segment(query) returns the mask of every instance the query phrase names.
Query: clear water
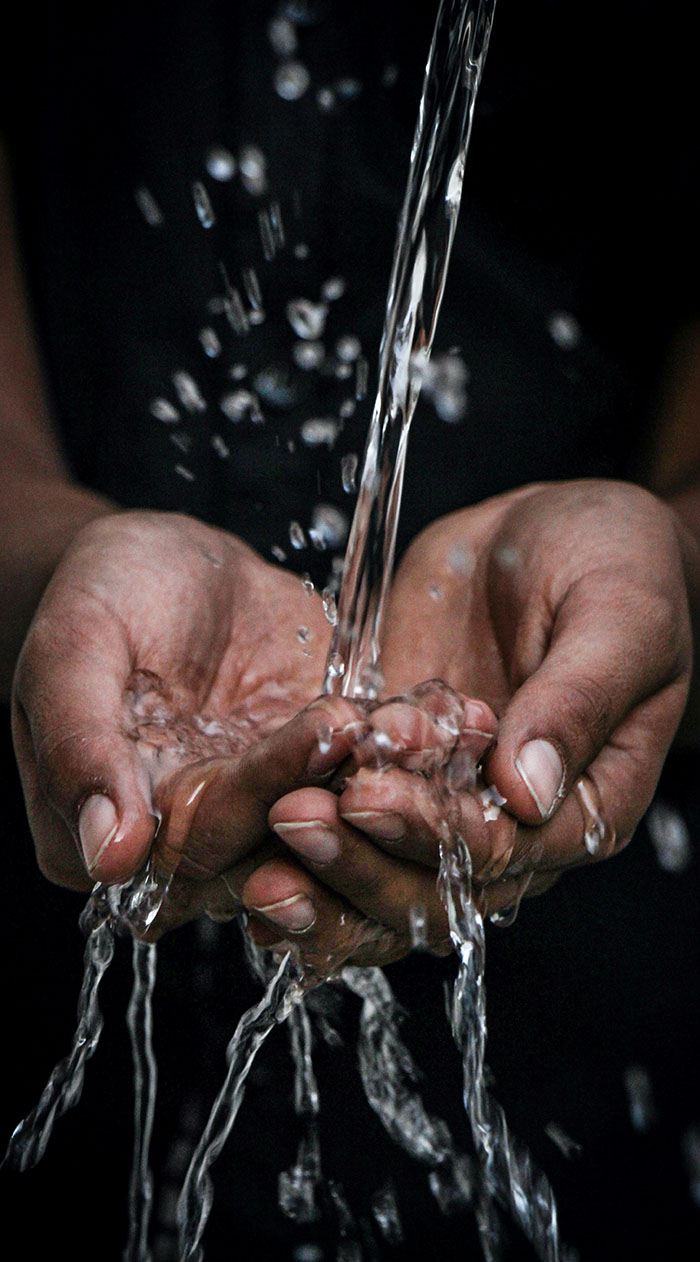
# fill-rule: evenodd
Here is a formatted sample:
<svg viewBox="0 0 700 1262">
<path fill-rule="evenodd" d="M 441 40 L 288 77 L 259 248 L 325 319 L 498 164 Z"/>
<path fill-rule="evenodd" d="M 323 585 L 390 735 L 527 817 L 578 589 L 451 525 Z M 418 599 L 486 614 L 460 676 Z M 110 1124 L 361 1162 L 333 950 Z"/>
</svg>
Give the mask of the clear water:
<svg viewBox="0 0 700 1262">
<path fill-rule="evenodd" d="M 455 232 L 475 102 L 490 33 L 495 0 L 441 0 L 426 72 L 405 198 L 399 226 L 380 354 L 379 382 L 346 557 L 323 690 L 372 701 L 381 686 L 380 649 L 383 612 L 391 576 L 409 430 L 420 387 L 435 383 L 430 357 Z M 510 1212 L 546 1262 L 559 1258 L 556 1210 L 549 1185 L 510 1135 L 502 1112 L 484 1085 L 484 926 L 471 901 L 468 853 L 458 837 L 447 837 L 439 876 L 459 965 L 451 1006 L 452 1028 L 464 1065 L 464 1101 L 478 1162 L 457 1151 L 445 1122 L 429 1116 L 415 1087 L 409 1053 L 400 1039 L 396 1006 L 386 976 L 378 969 L 344 968 L 343 984 L 362 999 L 358 1059 L 367 1100 L 395 1141 L 429 1169 L 430 1187 L 443 1210 L 466 1206 L 475 1198 L 484 1257 L 498 1256 L 498 1203 Z M 313 1217 L 322 1177 L 317 1125 L 319 1098 L 311 1058 L 309 1020 L 302 999 L 325 978 L 307 972 L 288 954 L 271 973 L 258 956 L 255 966 L 267 985 L 261 1001 L 241 1018 L 227 1050 L 227 1073 L 189 1167 L 178 1206 L 180 1258 L 202 1258 L 202 1238 L 214 1196 L 210 1170 L 234 1125 L 254 1058 L 275 1025 L 289 1020 L 295 1067 L 297 1112 L 306 1124 L 295 1165 L 280 1178 L 282 1207 L 300 1222 Z M 69 1056 L 56 1067 L 36 1109 L 15 1131 L 5 1159 L 22 1170 L 41 1158 L 56 1118 L 79 1099 L 86 1062 L 97 1046 L 102 1025 L 97 999 L 100 981 L 113 955 L 115 930 L 126 925 L 142 930 L 156 914 L 166 890 L 150 874 L 122 889 L 95 889 L 83 920 L 89 932 L 76 1035 Z M 147 1258 L 151 1187 L 148 1152 L 157 1079 L 151 1044 L 151 998 L 155 974 L 155 949 L 134 944 L 134 988 L 128 1016 L 134 1057 L 135 1087 L 134 1157 L 130 1185 L 130 1230 L 125 1255 L 129 1262 Z M 327 306 L 337 296 L 329 281 L 323 304 L 298 299 L 286 313 L 301 346 L 311 351 L 323 331 Z M 361 1257 L 355 1222 L 340 1185 L 328 1183 L 328 1196 L 336 1211 L 343 1257 Z M 239 169 L 249 191 L 258 197 L 268 188 L 264 156 L 251 145 L 239 154 Z M 285 243 L 281 219 L 270 211 L 260 211 L 260 229 L 266 259 Z M 249 319 L 240 295 L 224 273 L 226 314 L 236 334 L 247 331 Z M 398 1212 L 385 1188 L 378 1196 L 375 1216 L 387 1237 L 401 1238 Z M 201 392 L 188 374 L 178 372 L 173 380 L 180 405 L 189 413 L 202 410 Z M 367 364 L 358 346 L 347 344 L 338 363 L 354 365 L 356 398 L 366 392 Z M 359 922 L 336 957 L 328 963 L 328 973 L 337 975 L 369 930 Z M 193 188 L 194 208 L 204 228 L 212 225 L 215 213 L 202 185 Z M 231 420 L 251 410 L 251 397 L 240 389 L 220 404 Z M 448 364 L 449 410 L 460 407 L 466 378 Z M 251 311 L 260 307 L 257 278 L 252 273 L 244 281 Z M 236 160 L 219 155 L 220 179 L 230 178 Z M 293 522 L 289 543 L 298 548 L 301 528 Z M 356 472 L 348 466 L 343 475 L 350 488 Z M 420 909 L 416 909 L 416 945 L 420 945 Z M 287 67 L 287 82 L 302 83 Z M 141 210 L 151 213 L 144 194 Z"/>
</svg>

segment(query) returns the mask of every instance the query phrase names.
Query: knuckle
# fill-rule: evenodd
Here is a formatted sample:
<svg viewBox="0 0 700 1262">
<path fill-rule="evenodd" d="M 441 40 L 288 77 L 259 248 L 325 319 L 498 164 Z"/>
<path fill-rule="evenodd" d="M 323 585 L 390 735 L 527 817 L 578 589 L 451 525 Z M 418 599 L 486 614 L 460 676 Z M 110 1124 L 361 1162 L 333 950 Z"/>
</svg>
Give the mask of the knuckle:
<svg viewBox="0 0 700 1262">
<path fill-rule="evenodd" d="M 567 730 L 583 730 L 594 747 L 600 747 L 605 742 L 611 727 L 614 707 L 608 688 L 595 678 L 583 676 L 568 682 L 562 701 L 563 716 Z"/>
</svg>

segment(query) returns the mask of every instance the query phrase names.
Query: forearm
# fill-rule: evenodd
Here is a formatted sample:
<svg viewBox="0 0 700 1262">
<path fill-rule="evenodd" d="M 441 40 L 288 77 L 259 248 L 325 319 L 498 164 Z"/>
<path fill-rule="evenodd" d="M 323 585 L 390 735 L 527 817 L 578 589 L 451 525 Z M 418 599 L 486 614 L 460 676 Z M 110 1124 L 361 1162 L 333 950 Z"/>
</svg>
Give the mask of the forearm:
<svg viewBox="0 0 700 1262">
<path fill-rule="evenodd" d="M 8 696 L 16 659 L 33 612 L 56 564 L 79 529 L 94 517 L 112 510 L 110 503 L 97 495 L 72 483 L 51 423 L 44 381 L 28 308 L 14 231 L 9 176 L 0 140 L 0 449 L 2 453 L 0 464 L 0 688 L 3 699 Z"/>
</svg>

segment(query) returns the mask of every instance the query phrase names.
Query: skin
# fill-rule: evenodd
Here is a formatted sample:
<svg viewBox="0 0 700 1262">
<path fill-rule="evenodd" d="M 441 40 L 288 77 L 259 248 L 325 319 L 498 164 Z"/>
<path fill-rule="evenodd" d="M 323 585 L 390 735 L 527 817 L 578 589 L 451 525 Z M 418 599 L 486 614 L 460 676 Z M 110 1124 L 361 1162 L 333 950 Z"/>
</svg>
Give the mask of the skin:
<svg viewBox="0 0 700 1262">
<path fill-rule="evenodd" d="M 49 878 L 74 889 L 125 879 L 142 869 L 148 854 L 173 878 L 154 936 L 203 911 L 223 918 L 246 906 L 251 935 L 267 946 L 290 940 L 310 968 L 322 973 L 342 961 L 385 962 L 410 950 L 409 914 L 417 903 L 425 910 L 428 943 L 436 951 L 448 950 L 445 914 L 434 890 L 447 778 L 458 786 L 449 799 L 450 826 L 463 832 L 473 857 L 475 894 L 488 913 L 546 888 L 564 868 L 591 859 L 583 843 L 584 813 L 574 786 L 582 773 L 605 821 L 597 859 L 625 844 L 650 800 L 664 759 L 684 715 L 685 734 L 696 739 L 698 707 L 691 685 L 693 631 L 700 608 L 700 502 L 695 463 L 685 467 L 674 436 L 697 429 L 700 338 L 689 337 L 672 375 L 645 479 L 657 494 L 623 483 L 577 482 L 525 488 L 436 522 L 413 543 L 396 574 L 385 625 L 383 703 L 368 715 L 339 697 L 316 700 L 330 633 L 317 597 L 308 595 L 299 579 L 267 564 L 238 540 L 184 516 L 124 512 L 71 479 L 50 422 L 12 231 L 8 197 L 0 195 L 0 420 L 1 601 L 0 668 L 12 701 L 16 751 L 39 864 Z M 523 745 L 546 741 L 562 766 L 551 806 L 522 773 Z M 481 796 L 486 783 L 496 787 L 502 810 L 491 802 L 486 817 Z M 417 693 L 421 680 L 443 681 Z"/>
</svg>

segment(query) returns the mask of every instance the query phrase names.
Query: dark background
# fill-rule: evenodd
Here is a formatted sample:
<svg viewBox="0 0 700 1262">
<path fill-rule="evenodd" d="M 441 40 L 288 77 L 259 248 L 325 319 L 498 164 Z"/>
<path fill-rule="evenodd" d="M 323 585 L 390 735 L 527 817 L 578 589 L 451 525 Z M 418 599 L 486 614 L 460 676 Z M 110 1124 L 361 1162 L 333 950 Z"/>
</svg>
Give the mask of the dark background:
<svg viewBox="0 0 700 1262">
<path fill-rule="evenodd" d="M 295 402 L 259 428 L 239 426 L 230 463 L 212 455 L 211 433 L 231 434 L 214 405 L 230 362 L 288 363 L 292 337 L 280 312 L 287 297 L 314 294 L 327 275 L 345 275 L 348 293 L 329 316 L 328 343 L 345 332 L 358 332 L 374 372 L 395 228 L 434 5 L 411 17 L 397 4 L 324 5 L 299 37 L 314 89 L 297 103 L 281 102 L 269 88 L 275 62 L 263 30 L 272 7 L 154 2 L 88 12 L 79 3 L 40 5 L 19 15 L 14 84 L 2 107 L 16 175 L 20 226 L 59 428 L 77 476 L 127 505 L 182 509 L 237 531 L 267 555 L 319 497 L 352 509 L 338 482 L 341 454 L 361 450 L 372 392 L 331 452 L 287 451 L 302 419 L 337 407 L 337 385 L 297 375 Z M 680 12 L 667 19 L 652 4 L 614 4 L 599 16 L 577 0 L 519 5 L 501 0 L 474 130 L 462 216 L 436 349 L 459 345 L 470 368 L 468 420 L 448 427 L 423 403 L 413 424 L 401 541 L 447 510 L 533 479 L 633 475 L 645 450 L 670 337 L 697 309 L 697 153 L 691 40 Z M 560 1205 L 563 1237 L 585 1260 L 695 1258 L 700 1254 L 700 1211 L 691 1199 L 681 1137 L 699 1123 L 698 857 L 678 876 L 661 871 L 644 828 L 615 862 L 569 875 L 544 898 L 524 905 L 513 928 L 488 935 L 489 1063 L 509 1121 L 551 1177 Z M 103 987 L 106 1027 L 78 1108 L 61 1120 L 44 1162 L 25 1176 L 2 1175 L 3 1232 L 18 1256 L 118 1259 L 123 1245 L 131 1135 L 131 1066 L 123 1019 L 130 985 L 128 950 L 124 943 Z M 36 871 L 7 735 L 2 761 L 7 860 L 2 902 L 5 1067 L 0 1132 L 6 1135 L 31 1106 L 72 1036 L 83 950 L 77 922 L 83 899 L 51 887 Z M 158 1257 L 170 1256 L 173 1187 L 224 1073 L 223 1049 L 240 1012 L 257 994 L 241 966 L 237 932 L 199 926 L 173 934 L 160 948 L 155 1034 L 162 1078 L 154 1147 Z M 276 1174 L 293 1159 L 298 1138 L 284 1030 L 261 1054 L 233 1140 L 215 1168 L 217 1194 L 206 1240 L 206 1258 L 290 1259 L 296 1246 L 315 1242 L 334 1258 L 334 1225 L 291 1229 L 276 1209 Z M 348 1050 L 319 1049 L 324 1157 L 362 1218 L 372 1192 L 392 1174 L 405 1223 L 405 1242 L 387 1257 L 479 1257 L 471 1221 L 437 1216 L 422 1173 L 384 1139 L 361 1096 L 352 1051 L 356 1010 L 350 1001 L 342 1021 Z M 257 236 L 257 205 L 235 188 L 211 188 L 218 226 L 205 235 L 193 215 L 190 191 L 210 142 L 264 147 L 290 236 L 313 244 L 307 264 L 285 255 L 266 271 Z M 453 966 L 421 956 L 391 970 L 430 1101 L 468 1145 L 459 1100 L 459 1068 L 444 1019 L 442 982 Z M 209 298 L 220 289 L 219 259 L 232 271 L 254 259 L 270 299 L 270 319 L 242 346 L 229 341 L 221 363 L 205 363 L 197 341 Z M 179 428 L 196 481 L 186 484 L 174 471 L 183 454 L 147 407 L 181 367 L 193 372 L 211 403 L 205 417 L 185 417 Z M 698 835 L 700 805 L 696 756 L 677 754 L 659 790 Z M 656 1116 L 645 1134 L 633 1129 L 622 1077 L 636 1063 L 650 1073 Z M 322 117 L 315 88 L 352 72 L 362 79 L 362 96 Z M 546 330 L 553 311 L 572 312 L 582 332 L 576 348 L 563 352 Z M 133 189 L 147 184 L 165 211 L 163 229 L 149 229 L 135 209 Z M 544 1132 L 554 1121 L 582 1147 L 568 1162 Z M 290 561 L 322 578 L 330 559 L 307 550 Z M 394 92 L 381 86 L 381 70 L 394 61 L 401 68 Z"/>
</svg>

